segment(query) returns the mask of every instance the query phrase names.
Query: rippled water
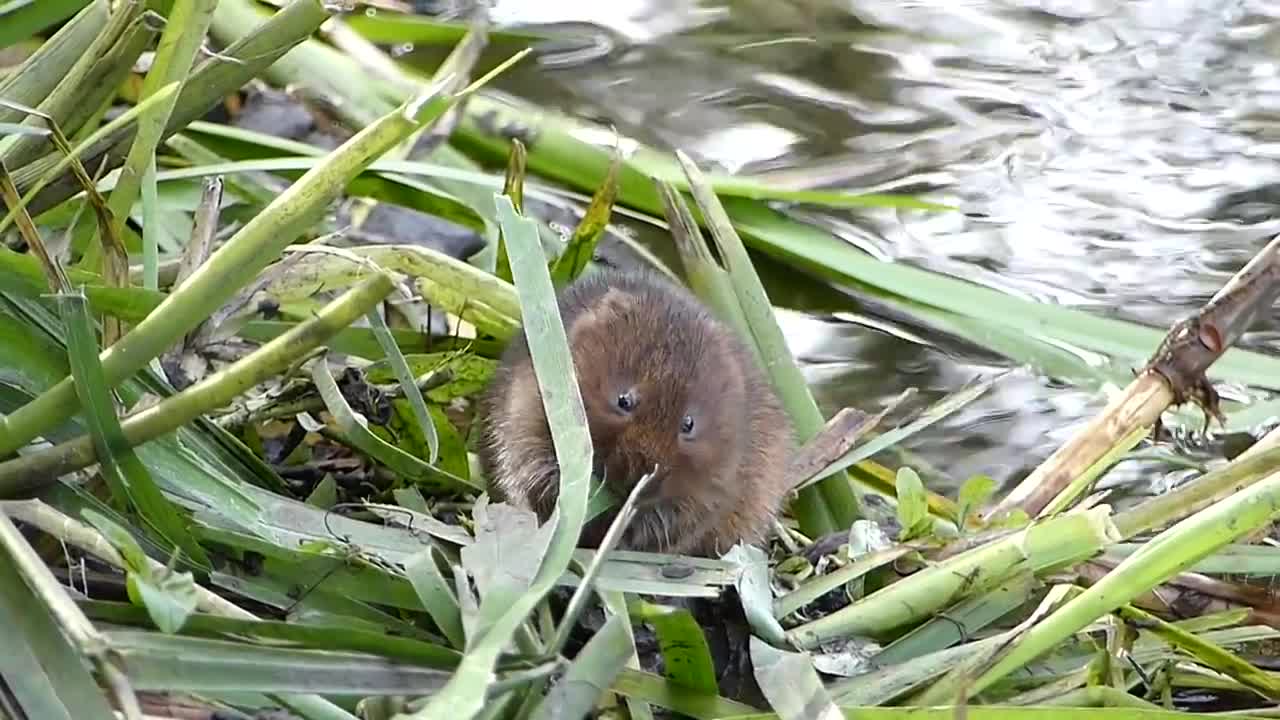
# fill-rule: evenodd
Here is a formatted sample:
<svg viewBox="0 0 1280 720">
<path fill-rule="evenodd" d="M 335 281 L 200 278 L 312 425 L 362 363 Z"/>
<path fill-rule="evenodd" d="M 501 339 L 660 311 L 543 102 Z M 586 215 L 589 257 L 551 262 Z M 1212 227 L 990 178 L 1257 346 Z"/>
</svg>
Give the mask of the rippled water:
<svg viewBox="0 0 1280 720">
<path fill-rule="evenodd" d="M 1280 24 L 1280 3 L 1203 0 L 984 2 L 969 0 L 894 2 L 806 0 L 546 2 L 495 0 L 491 16 L 502 25 L 574 24 L 589 29 L 597 41 L 542 53 L 537 64 L 514 75 L 506 87 L 537 102 L 612 122 L 624 133 L 667 149 L 676 146 L 730 171 L 763 175 L 788 186 L 907 192 L 963 207 L 969 214 L 904 211 L 810 212 L 804 215 L 878 256 L 919 265 L 1017 294 L 1164 327 L 1199 307 L 1280 228 Z M 869 410 L 911 385 L 931 400 L 959 387 L 969 378 L 1010 364 L 952 339 L 931 336 L 857 299 L 814 292 L 788 277 L 770 289 L 784 309 L 788 334 L 826 409 L 850 404 Z M 914 439 L 910 450 L 956 482 L 981 471 L 1007 483 L 1035 465 L 1101 406 L 1103 396 L 1017 373 L 963 413 Z M 1250 348 L 1280 353 L 1280 322 L 1274 313 L 1244 340 Z M 1118 478 L 1138 476 L 1136 464 Z"/>
</svg>

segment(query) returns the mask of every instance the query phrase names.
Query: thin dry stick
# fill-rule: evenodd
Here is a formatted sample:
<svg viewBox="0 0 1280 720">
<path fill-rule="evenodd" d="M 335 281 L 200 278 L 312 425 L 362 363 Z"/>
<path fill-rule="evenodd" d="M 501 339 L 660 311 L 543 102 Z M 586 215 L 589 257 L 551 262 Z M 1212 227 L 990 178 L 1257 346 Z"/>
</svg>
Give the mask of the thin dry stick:
<svg viewBox="0 0 1280 720">
<path fill-rule="evenodd" d="M 204 180 L 201 199 L 195 211 L 191 236 L 184 250 L 174 283 L 174 290 L 178 289 L 209 257 L 217 228 L 223 194 L 223 181 L 220 175 Z M 206 320 L 188 332 L 182 341 L 162 355 L 162 365 L 180 366 L 184 355 L 194 346 L 194 340 L 202 331 L 210 320 Z"/>
<path fill-rule="evenodd" d="M 1121 395 L 1117 396 L 1089 423 L 1028 476 L 986 515 L 991 520 L 1018 508 L 1035 517 L 1058 494 L 1132 430 L 1157 423 L 1161 414 L 1170 406 L 1192 399 L 1202 406 L 1207 416 L 1220 417 L 1216 395 L 1203 373 L 1248 329 L 1257 314 L 1269 308 L 1280 292 L 1280 236 L 1276 237 L 1227 283 L 1196 315 L 1173 326 L 1147 365 Z"/>
<path fill-rule="evenodd" d="M 878 425 L 889 409 L 873 416 L 853 408 L 844 408 L 831 418 L 817 434 L 795 452 L 789 464 L 787 472 L 787 486 L 793 488 L 812 478 L 834 463 L 851 450 L 865 434 Z"/>
<path fill-rule="evenodd" d="M 184 250 L 174 282 L 175 288 L 185 282 L 207 259 L 211 253 L 213 242 L 217 229 L 223 196 L 223 188 L 224 182 L 221 175 L 205 179 L 202 188 L 202 195 L 194 214 L 194 221 L 190 241 Z"/>
</svg>

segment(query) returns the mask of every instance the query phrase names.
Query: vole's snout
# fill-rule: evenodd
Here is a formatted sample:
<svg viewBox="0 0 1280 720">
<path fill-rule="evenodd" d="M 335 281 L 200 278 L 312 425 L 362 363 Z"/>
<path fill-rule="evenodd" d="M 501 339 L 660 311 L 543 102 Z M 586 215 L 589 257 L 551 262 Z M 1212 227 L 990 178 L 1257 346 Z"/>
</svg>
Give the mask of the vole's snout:
<svg viewBox="0 0 1280 720">
<path fill-rule="evenodd" d="M 646 476 L 652 475 L 642 489 L 637 497 L 638 506 L 644 507 L 657 503 L 663 498 L 663 484 L 669 472 L 657 463 L 650 463 L 647 470 L 642 469 L 635 477 L 633 487 L 645 480 Z"/>
<path fill-rule="evenodd" d="M 617 449 L 604 463 L 604 474 L 603 481 L 607 483 L 619 501 L 625 500 L 647 474 L 653 473 L 653 477 L 647 483 L 637 498 L 638 505 L 642 507 L 656 503 L 663 497 L 663 485 L 669 472 L 655 454 L 634 449 Z"/>
</svg>

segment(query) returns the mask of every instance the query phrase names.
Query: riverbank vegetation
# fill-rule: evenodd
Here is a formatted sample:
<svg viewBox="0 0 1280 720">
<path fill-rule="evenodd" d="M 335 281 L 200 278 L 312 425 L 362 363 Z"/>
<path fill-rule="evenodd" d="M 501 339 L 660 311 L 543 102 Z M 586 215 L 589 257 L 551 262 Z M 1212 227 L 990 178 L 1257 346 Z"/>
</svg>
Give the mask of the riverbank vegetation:
<svg viewBox="0 0 1280 720">
<path fill-rule="evenodd" d="M 1108 472 L 1173 426 L 1255 427 L 1276 405 L 1218 399 L 1214 383 L 1280 390 L 1280 358 L 1230 347 L 1280 292 L 1280 247 L 1273 241 L 1196 315 L 1168 332 L 1022 298 L 870 255 L 787 212 L 793 207 L 956 209 L 901 196 L 788 189 L 711 171 L 678 149 L 645 148 L 606 129 L 493 91 L 495 81 L 548 38 L 371 10 L 339 16 L 316 0 L 267 5 L 245 0 L 0 2 L 0 222 L 0 671 L 0 715 L 18 718 L 268 717 L 332 718 L 733 717 L 1173 717 L 1196 712 L 1201 696 L 1254 717 L 1274 716 L 1280 681 L 1269 655 L 1280 617 L 1266 581 L 1280 570 L 1265 533 L 1280 510 L 1280 432 L 1160 496 L 1120 508 L 1095 489 Z M 738 547 L 716 560 L 574 547 L 584 521 L 620 505 L 615 530 L 627 521 L 631 500 L 601 492 L 554 293 L 610 251 L 680 277 L 756 349 L 803 442 L 790 471 L 797 492 L 766 547 Z M 929 473 L 886 452 L 990 390 L 996 374 L 923 408 L 908 393 L 892 406 L 822 413 L 791 354 L 754 264 L 763 257 L 814 283 L 834 283 L 1036 372 L 1112 396 L 1098 416 L 1013 489 L 977 475 L 953 493 L 931 490 Z M 561 465 L 559 512 L 542 528 L 523 510 L 489 502 L 473 454 L 471 398 L 485 385 L 507 340 L 526 332 Z M 607 230 L 621 216 L 668 231 L 678 264 Z M 404 42 L 440 46 L 441 64 L 425 70 L 400 63 L 385 48 Z"/>
</svg>

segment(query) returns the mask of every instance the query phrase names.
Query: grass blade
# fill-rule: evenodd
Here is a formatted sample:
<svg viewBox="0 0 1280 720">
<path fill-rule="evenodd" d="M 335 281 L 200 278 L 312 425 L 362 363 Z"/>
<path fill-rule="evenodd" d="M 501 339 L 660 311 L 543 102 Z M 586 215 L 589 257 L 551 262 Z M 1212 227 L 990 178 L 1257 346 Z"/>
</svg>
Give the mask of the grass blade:
<svg viewBox="0 0 1280 720">
<path fill-rule="evenodd" d="M 427 464 L 435 464 L 439 458 L 440 442 L 436 427 L 427 408 L 425 400 L 409 367 L 395 340 L 379 312 L 374 309 L 366 313 L 366 317 L 384 352 L 388 363 L 394 372 L 405 398 L 409 401 L 411 408 L 428 445 L 429 454 Z"/>
<path fill-rule="evenodd" d="M 734 292 L 729 274 L 719 265 L 711 254 L 698 225 L 683 196 L 669 183 L 659 182 L 657 186 L 665 215 L 689 285 L 701 299 L 708 303 L 721 319 L 732 327 L 744 338 L 750 337 L 750 330 Z"/>
<path fill-rule="evenodd" d="M 182 88 L 186 82 L 211 22 L 217 0 L 175 0 L 168 15 L 165 29 L 161 36 L 154 60 L 143 81 L 139 99 L 148 98 L 165 86 L 177 83 L 177 91 L 139 116 L 133 141 L 116 185 L 109 199 L 109 206 L 114 219 L 114 232 L 119 235 L 136 200 L 148 167 L 154 168 L 156 151 Z M 92 258 L 95 245 L 91 245 L 85 254 Z"/>
<path fill-rule="evenodd" d="M 695 200 L 710 226 L 712 236 L 727 268 L 738 303 L 764 367 L 794 425 L 799 441 L 806 441 L 821 430 L 825 421 L 799 368 L 791 354 L 774 315 L 773 309 L 743 244 L 711 185 L 687 156 L 677 153 Z M 834 476 L 800 492 L 792 503 L 803 532 L 813 537 L 850 527 L 860 516 L 857 497 L 845 476 Z"/>
<path fill-rule="evenodd" d="M 189 531 L 178 510 L 163 494 L 124 436 L 102 367 L 98 360 L 98 345 L 94 337 L 83 294 L 63 292 L 56 296 L 62 318 L 67 328 L 68 354 L 77 393 L 83 406 L 103 475 L 119 506 L 133 505 L 152 534 L 169 546 L 180 548 L 190 561 L 207 568 L 211 562 Z"/>
<path fill-rule="evenodd" d="M 399 637 L 382 632 L 373 632 L 342 625 L 320 625 L 280 621 L 267 621 L 224 617 L 199 612 L 192 615 L 183 627 L 182 634 L 216 637 L 237 636 L 266 644 L 272 641 L 286 641 L 304 648 L 374 653 L 405 662 L 446 671 L 455 667 L 460 657 L 457 652 L 412 638 Z M 149 628 L 153 625 L 144 610 L 126 603 L 83 600 L 78 603 L 90 619 L 117 625 Z"/>
<path fill-rule="evenodd" d="M 143 219 L 143 287 L 152 290 L 159 290 L 159 268 L 160 204 L 157 187 L 155 158 L 152 156 L 145 167 L 141 184 L 141 199 Z"/>
<path fill-rule="evenodd" d="M 555 720 L 588 717 L 602 693 L 606 692 L 634 652 L 634 647 L 628 628 L 629 618 L 614 614 L 592 637 L 574 659 L 561 679 L 552 686 L 531 716 L 533 720 Z"/>
<path fill-rule="evenodd" d="M 981 396 L 997 382 L 1001 376 L 995 376 L 949 394 L 923 411 L 917 418 L 905 425 L 878 435 L 873 439 L 854 448 L 801 485 L 802 488 L 859 463 L 919 432 L 950 415 Z"/>
<path fill-rule="evenodd" d="M 560 467 L 558 503 L 551 519 L 552 533 L 549 545 L 529 588 L 497 617 L 484 635 L 470 647 L 452 680 L 415 718 L 447 717 L 453 720 L 470 720 L 482 709 L 496 659 L 521 624 L 567 568 L 577 544 L 586 512 L 588 487 L 592 464 L 591 440 L 554 291 L 539 241 L 536 225 L 518 215 L 507 197 L 495 195 L 498 217 L 508 241 L 513 275 L 521 304 L 524 327 Z"/>
<path fill-rule="evenodd" d="M 268 692 L 358 694 L 427 693 L 441 686 L 449 674 L 445 671 L 395 662 L 376 655 L 343 651 L 323 651 L 249 645 L 244 643 L 126 630 L 108 632 L 109 640 L 121 659 L 130 678 L 139 690 L 210 692 Z"/>
<path fill-rule="evenodd" d="M 634 648 L 634 633 L 630 622 L 625 595 L 617 592 L 603 591 L 600 595 L 602 602 L 611 616 L 628 618 L 628 622 L 623 624 L 629 642 Z M 625 698 L 627 707 L 631 720 L 654 720 L 652 709 L 647 703 L 631 698 Z M 626 668 L 638 671 L 640 668 L 638 656 L 633 652 L 631 656 L 626 663 Z"/>
<path fill-rule="evenodd" d="M 458 600 L 446 582 L 436 563 L 436 550 L 431 547 L 420 552 L 405 563 L 405 573 L 422 603 L 441 632 L 455 648 L 465 648 L 465 642 Z"/>
<path fill-rule="evenodd" d="M 631 617 L 635 620 L 648 623 L 654 627 L 664 661 L 666 677 L 677 684 L 688 689 L 715 696 L 719 691 L 715 669 L 708 644 L 701 628 L 688 609 L 654 604 L 641 599 L 635 599 L 629 605 Z"/>
</svg>

